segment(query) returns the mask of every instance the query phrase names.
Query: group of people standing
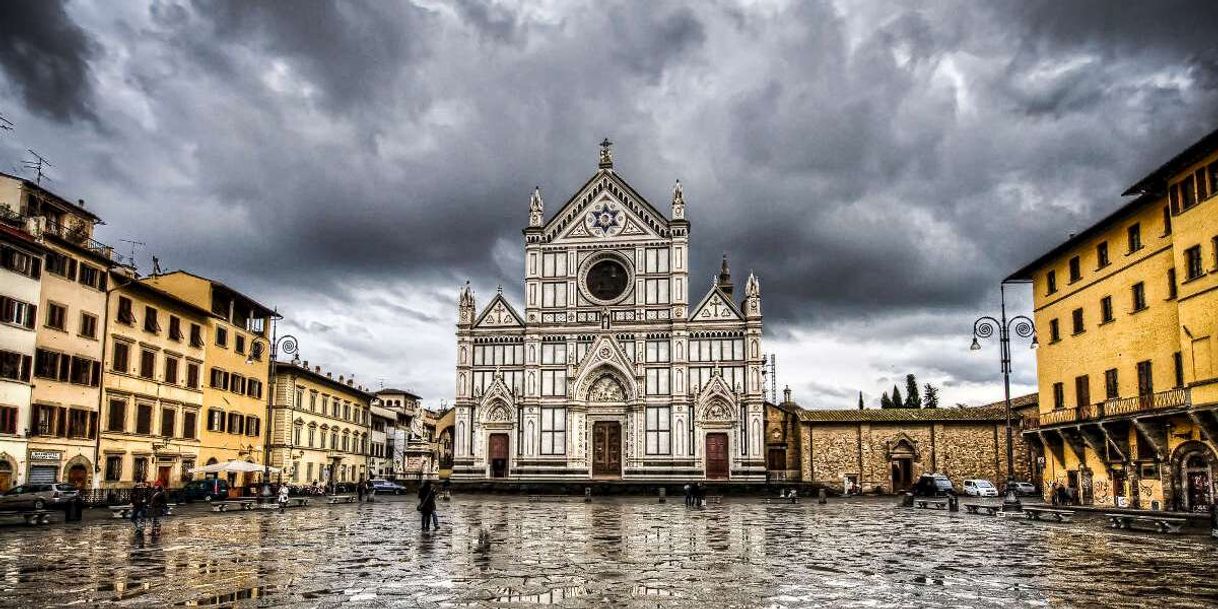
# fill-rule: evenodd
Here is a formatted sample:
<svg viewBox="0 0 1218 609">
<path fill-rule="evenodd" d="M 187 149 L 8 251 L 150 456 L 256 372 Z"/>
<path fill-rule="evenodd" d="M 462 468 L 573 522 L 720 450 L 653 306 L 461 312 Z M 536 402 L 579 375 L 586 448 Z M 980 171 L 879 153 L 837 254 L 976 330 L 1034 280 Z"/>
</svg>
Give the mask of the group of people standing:
<svg viewBox="0 0 1218 609">
<path fill-rule="evenodd" d="M 1069 505 L 1077 503 L 1074 490 L 1066 485 L 1055 482 L 1050 491 L 1050 500 L 1052 505 Z"/>
<path fill-rule="evenodd" d="M 160 533 L 161 518 L 166 515 L 168 507 L 168 497 L 162 482 L 158 480 L 151 486 L 144 482 L 137 483 L 132 489 L 131 498 L 132 509 L 130 517 L 134 525 L 136 534 L 143 536 L 147 519 L 151 517 L 152 525 L 152 535 L 157 537 Z"/>
<path fill-rule="evenodd" d="M 703 483 L 699 482 L 697 483 L 689 483 L 684 485 L 685 503 L 686 507 L 703 507 L 705 504 L 705 488 Z"/>
</svg>

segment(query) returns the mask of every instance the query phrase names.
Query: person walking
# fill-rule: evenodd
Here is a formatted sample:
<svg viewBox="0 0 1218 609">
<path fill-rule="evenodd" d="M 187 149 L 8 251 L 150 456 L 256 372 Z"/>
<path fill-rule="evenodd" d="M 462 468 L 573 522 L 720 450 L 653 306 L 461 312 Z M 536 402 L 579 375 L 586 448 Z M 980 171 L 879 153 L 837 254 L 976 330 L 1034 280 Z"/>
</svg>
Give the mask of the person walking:
<svg viewBox="0 0 1218 609">
<path fill-rule="evenodd" d="M 429 480 L 423 482 L 418 492 L 419 503 L 416 509 L 422 514 L 422 520 L 421 522 L 423 531 L 430 531 L 434 519 L 438 528 L 438 517 L 435 517 L 436 505 L 436 492 Z"/>
<path fill-rule="evenodd" d="M 134 485 L 131 491 L 131 518 L 136 534 L 141 536 L 143 535 L 148 502 L 148 492 L 146 484 L 141 480 Z"/>
<path fill-rule="evenodd" d="M 289 500 L 289 493 L 290 493 L 288 485 L 282 483 L 279 488 L 278 495 L 278 503 L 281 510 L 286 508 Z"/>
<path fill-rule="evenodd" d="M 356 486 L 357 494 L 357 501 L 363 502 L 365 493 L 365 481 L 361 479 Z"/>
<path fill-rule="evenodd" d="M 152 523 L 152 529 L 151 533 L 154 537 L 160 535 L 161 527 L 161 519 L 167 511 L 168 505 L 168 497 L 161 481 L 157 480 L 149 496 L 147 509 L 151 517 Z"/>
<path fill-rule="evenodd" d="M 376 488 L 371 479 L 366 481 L 366 493 L 368 502 L 374 502 L 374 497 L 376 492 Z"/>
<path fill-rule="evenodd" d="M 684 494 L 684 503 L 686 507 L 690 507 L 692 504 L 692 494 L 691 485 L 688 483 L 686 483 L 683 488 Z"/>
</svg>

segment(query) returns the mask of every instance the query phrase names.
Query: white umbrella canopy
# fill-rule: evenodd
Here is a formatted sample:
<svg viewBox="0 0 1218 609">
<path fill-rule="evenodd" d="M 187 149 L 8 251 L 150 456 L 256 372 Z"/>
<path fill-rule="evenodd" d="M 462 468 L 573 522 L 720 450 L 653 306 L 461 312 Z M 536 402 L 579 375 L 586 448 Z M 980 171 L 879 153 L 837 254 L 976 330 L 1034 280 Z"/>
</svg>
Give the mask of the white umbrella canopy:
<svg viewBox="0 0 1218 609">
<path fill-rule="evenodd" d="M 280 469 L 275 467 L 267 467 L 257 464 L 244 461 L 235 460 L 231 460 L 226 462 L 213 464 L 201 467 L 196 467 L 189 471 L 192 473 L 257 473 L 266 471 L 279 473 Z"/>
</svg>

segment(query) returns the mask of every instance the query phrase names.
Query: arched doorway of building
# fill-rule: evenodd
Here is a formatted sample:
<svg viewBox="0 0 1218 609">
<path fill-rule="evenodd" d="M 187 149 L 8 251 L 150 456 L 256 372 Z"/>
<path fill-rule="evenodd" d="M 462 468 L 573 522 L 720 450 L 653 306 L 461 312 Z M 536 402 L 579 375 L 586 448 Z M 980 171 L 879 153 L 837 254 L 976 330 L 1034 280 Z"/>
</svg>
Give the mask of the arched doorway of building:
<svg viewBox="0 0 1218 609">
<path fill-rule="evenodd" d="M 913 485 L 913 467 L 917 452 L 908 440 L 902 438 L 889 451 L 891 475 L 890 479 L 892 492 L 901 492 L 910 489 Z"/>
<path fill-rule="evenodd" d="M 1188 441 L 1177 447 L 1172 456 L 1172 485 L 1174 493 L 1173 506 L 1177 509 L 1185 511 L 1207 511 L 1214 502 L 1214 483 L 1215 465 L 1218 461 L 1212 449 L 1205 443 L 1198 441 Z"/>
<path fill-rule="evenodd" d="M 66 466 L 64 480 L 79 490 L 83 490 L 87 488 L 89 479 L 89 469 L 88 464 L 82 457 L 78 457 L 71 462 Z"/>
</svg>

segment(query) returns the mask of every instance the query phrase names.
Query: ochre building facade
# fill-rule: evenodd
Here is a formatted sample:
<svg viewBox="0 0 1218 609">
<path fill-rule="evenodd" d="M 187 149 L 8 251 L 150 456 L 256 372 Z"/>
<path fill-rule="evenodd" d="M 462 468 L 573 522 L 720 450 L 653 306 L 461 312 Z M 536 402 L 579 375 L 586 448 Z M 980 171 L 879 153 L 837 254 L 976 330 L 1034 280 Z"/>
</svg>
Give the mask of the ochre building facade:
<svg viewBox="0 0 1218 609">
<path fill-rule="evenodd" d="M 1218 132 L 1212 132 L 1124 191 L 1132 199 L 1109 215 L 1011 275 L 1007 281 L 1030 282 L 1040 346 L 1037 353 L 1040 415 L 1025 435 L 1043 450 L 1045 492 L 1055 483 L 1069 487 L 1080 503 L 1204 512 L 1214 503 L 1214 480 L 1218 456 L 1218 280 Z"/>
</svg>

